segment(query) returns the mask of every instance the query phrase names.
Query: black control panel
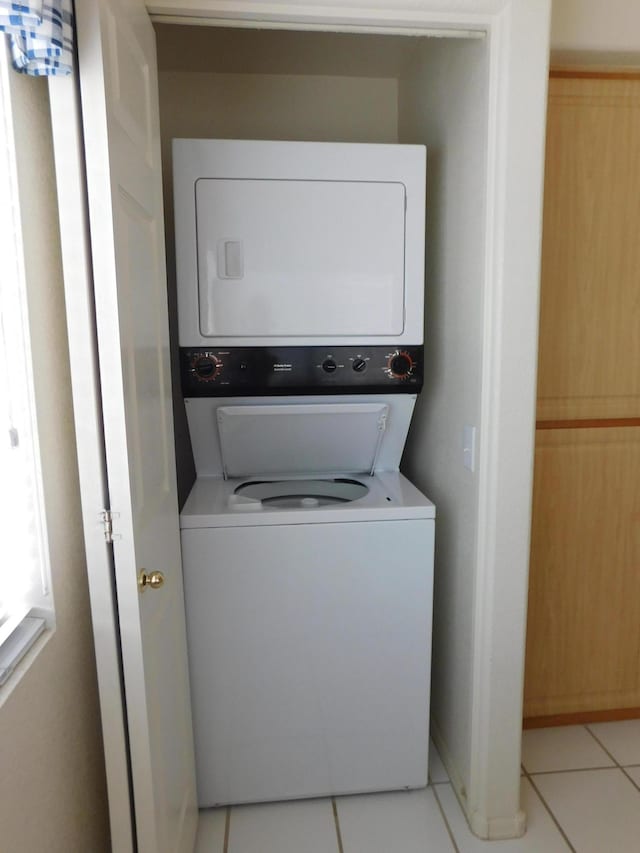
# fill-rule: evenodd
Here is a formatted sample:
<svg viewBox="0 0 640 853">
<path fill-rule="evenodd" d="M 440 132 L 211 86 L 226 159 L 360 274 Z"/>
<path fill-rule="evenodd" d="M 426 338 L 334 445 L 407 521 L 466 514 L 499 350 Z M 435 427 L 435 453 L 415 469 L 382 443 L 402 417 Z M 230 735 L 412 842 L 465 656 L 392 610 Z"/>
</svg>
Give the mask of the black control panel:
<svg viewBox="0 0 640 853">
<path fill-rule="evenodd" d="M 423 347 L 385 346 L 346 346 L 328 347 L 305 346 L 301 347 L 243 347 L 222 349 L 196 348 L 181 348 L 180 353 L 183 396 L 190 397 L 304 394 L 369 393 L 419 393 L 423 380 Z"/>
</svg>

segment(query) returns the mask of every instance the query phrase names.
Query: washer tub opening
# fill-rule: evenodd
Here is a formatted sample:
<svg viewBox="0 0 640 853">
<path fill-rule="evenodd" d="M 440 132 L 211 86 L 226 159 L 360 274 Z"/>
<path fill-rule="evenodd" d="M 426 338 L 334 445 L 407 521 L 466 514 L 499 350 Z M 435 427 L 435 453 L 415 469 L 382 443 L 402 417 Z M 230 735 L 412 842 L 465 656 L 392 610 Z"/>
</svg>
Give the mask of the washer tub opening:
<svg viewBox="0 0 640 853">
<path fill-rule="evenodd" d="M 235 494 L 261 501 L 265 505 L 284 508 L 313 508 L 326 505 L 347 503 L 364 497 L 369 491 L 368 486 L 357 480 L 346 478 L 337 478 L 333 479 L 291 479 L 272 481 L 246 481 L 233 490 Z"/>
</svg>

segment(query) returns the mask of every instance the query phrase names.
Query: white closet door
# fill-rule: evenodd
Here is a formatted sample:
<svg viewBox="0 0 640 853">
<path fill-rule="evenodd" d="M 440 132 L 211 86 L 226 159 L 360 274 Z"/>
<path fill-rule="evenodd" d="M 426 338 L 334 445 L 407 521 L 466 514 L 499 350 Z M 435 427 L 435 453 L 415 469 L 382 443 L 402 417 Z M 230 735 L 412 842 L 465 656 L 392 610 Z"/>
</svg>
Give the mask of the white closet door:
<svg viewBox="0 0 640 853">
<path fill-rule="evenodd" d="M 189 693 L 171 406 L 155 37 L 142 0 L 84 0 L 77 7 L 80 76 L 86 156 L 90 222 L 108 485 L 116 537 L 113 545 L 137 839 L 140 853 L 179 853 L 192 851 L 197 823 L 192 728 Z M 141 571 L 163 573 L 164 585 L 140 591 L 138 582 Z"/>
</svg>

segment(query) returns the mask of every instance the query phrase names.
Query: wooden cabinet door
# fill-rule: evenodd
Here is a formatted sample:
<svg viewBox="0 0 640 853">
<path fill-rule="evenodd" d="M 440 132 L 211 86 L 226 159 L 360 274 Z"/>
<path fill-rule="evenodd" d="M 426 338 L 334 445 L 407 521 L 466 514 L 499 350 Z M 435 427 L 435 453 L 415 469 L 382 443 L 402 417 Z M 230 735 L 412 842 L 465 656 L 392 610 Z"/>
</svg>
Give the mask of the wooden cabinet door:
<svg viewBox="0 0 640 853">
<path fill-rule="evenodd" d="M 640 75 L 552 75 L 549 95 L 545 186 L 537 425 L 525 686 L 525 717 L 605 711 L 640 706 L 640 440 L 640 124 Z"/>
<path fill-rule="evenodd" d="M 640 74 L 637 79 L 551 78 L 549 94 L 544 209 L 538 391 L 538 418 L 542 420 L 624 418 L 640 416 L 640 102 Z"/>
<path fill-rule="evenodd" d="M 525 686 L 525 716 L 534 716 L 621 708 L 640 705 L 640 479 L 635 472 L 640 471 L 640 427 L 539 430 L 536 444 L 528 629 Z"/>
</svg>

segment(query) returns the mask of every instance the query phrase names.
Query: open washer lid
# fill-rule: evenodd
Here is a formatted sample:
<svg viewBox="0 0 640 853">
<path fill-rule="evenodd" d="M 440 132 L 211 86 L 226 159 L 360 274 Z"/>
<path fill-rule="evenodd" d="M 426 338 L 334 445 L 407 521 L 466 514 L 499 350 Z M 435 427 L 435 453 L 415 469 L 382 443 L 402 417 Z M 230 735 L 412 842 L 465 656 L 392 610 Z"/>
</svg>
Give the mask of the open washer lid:
<svg viewBox="0 0 640 853">
<path fill-rule="evenodd" d="M 387 403 L 349 403 L 221 406 L 216 410 L 222 458 L 223 473 L 225 477 L 257 476 L 267 474 L 291 474 L 347 472 L 372 474 L 375 470 L 386 428 L 389 409 Z"/>
</svg>

